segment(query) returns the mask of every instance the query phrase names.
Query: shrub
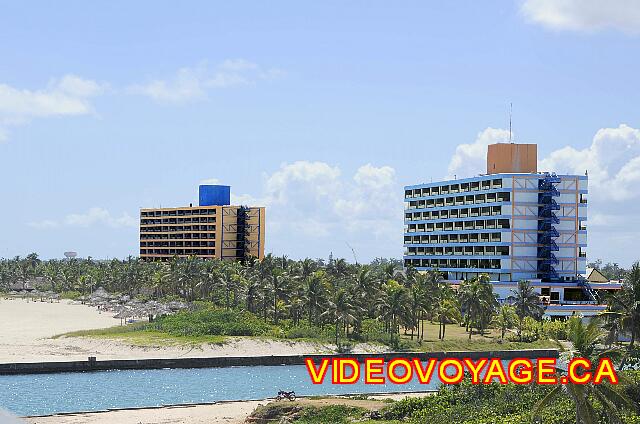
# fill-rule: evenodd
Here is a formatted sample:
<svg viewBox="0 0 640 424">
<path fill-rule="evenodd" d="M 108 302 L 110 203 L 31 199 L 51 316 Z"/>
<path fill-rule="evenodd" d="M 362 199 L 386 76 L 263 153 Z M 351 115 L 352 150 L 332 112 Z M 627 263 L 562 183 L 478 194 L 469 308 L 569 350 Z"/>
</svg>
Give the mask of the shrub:
<svg viewBox="0 0 640 424">
<path fill-rule="evenodd" d="M 260 319 L 250 312 L 228 311 L 210 307 L 206 307 L 193 311 L 182 311 L 172 315 L 159 318 L 156 323 L 156 328 L 173 335 L 195 336 L 212 335 L 235 336 L 259 336 L 266 335 L 271 331 L 271 326 Z"/>
<path fill-rule="evenodd" d="M 567 321 L 557 321 L 545 320 L 542 324 L 542 332 L 545 337 L 556 340 L 567 340 Z"/>
<path fill-rule="evenodd" d="M 303 321 L 296 325 L 284 330 L 284 337 L 288 339 L 311 339 L 334 340 L 335 336 L 334 329 L 332 326 L 326 326 L 322 327 L 313 325 L 305 321 Z"/>
<path fill-rule="evenodd" d="M 542 332 L 541 323 L 537 321 L 531 317 L 525 317 L 522 326 L 521 341 L 530 343 L 535 341 L 539 339 Z M 509 341 L 520 341 L 517 335 L 513 335 L 509 337 Z"/>
<path fill-rule="evenodd" d="M 82 296 L 82 293 L 81 293 L 77 291 L 65 291 L 60 294 L 60 298 L 65 299 L 76 300 Z"/>
<path fill-rule="evenodd" d="M 362 321 L 361 336 L 362 334 L 363 341 L 368 342 L 370 341 L 387 342 L 389 338 L 388 334 L 385 333 L 384 329 L 384 325 L 381 321 L 373 319 L 366 319 Z"/>
</svg>

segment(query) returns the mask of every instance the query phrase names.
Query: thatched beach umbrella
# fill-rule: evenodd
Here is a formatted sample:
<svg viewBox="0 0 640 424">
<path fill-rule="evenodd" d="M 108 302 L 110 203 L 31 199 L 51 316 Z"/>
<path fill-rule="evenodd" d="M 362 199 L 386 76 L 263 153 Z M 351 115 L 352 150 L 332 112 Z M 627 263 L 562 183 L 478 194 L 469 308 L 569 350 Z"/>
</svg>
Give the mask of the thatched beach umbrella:
<svg viewBox="0 0 640 424">
<path fill-rule="evenodd" d="M 127 308 L 126 307 L 122 307 L 122 309 L 112 318 L 120 319 L 121 321 L 121 325 L 123 325 L 123 320 L 125 320 L 133 316 L 133 312 Z"/>
</svg>

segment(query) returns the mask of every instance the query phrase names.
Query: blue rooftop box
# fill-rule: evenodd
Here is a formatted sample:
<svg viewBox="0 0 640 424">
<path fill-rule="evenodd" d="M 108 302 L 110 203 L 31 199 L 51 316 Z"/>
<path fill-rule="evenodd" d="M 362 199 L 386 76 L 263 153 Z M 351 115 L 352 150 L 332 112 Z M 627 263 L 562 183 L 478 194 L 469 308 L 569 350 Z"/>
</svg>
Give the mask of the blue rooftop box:
<svg viewBox="0 0 640 424">
<path fill-rule="evenodd" d="M 230 205 L 230 186 L 222 185 L 199 185 L 199 206 L 219 206 Z"/>
</svg>

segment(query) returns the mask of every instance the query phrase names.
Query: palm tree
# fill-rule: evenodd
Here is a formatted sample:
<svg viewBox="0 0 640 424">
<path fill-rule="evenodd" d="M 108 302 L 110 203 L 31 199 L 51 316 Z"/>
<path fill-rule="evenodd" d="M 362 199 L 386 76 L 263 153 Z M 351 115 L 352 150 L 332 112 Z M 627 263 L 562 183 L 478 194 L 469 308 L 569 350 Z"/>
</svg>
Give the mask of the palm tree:
<svg viewBox="0 0 640 424">
<path fill-rule="evenodd" d="M 444 341 L 446 330 L 446 325 L 449 323 L 459 322 L 461 318 L 460 307 L 455 296 L 451 295 L 452 296 L 446 296 L 440 299 L 436 305 L 434 311 L 434 315 L 439 324 L 439 331 L 438 338 Z"/>
<path fill-rule="evenodd" d="M 461 302 L 469 328 L 469 339 L 471 339 L 472 331 L 474 325 L 480 334 L 484 334 L 484 330 L 494 312 L 498 305 L 497 297 L 494 292 L 488 276 L 484 274 L 461 284 L 460 291 Z"/>
<path fill-rule="evenodd" d="M 409 300 L 408 297 L 407 289 L 394 280 L 390 280 L 383 288 L 383 294 L 379 301 L 378 309 L 380 310 L 381 316 L 385 321 L 387 325 L 387 329 L 391 336 L 391 343 L 397 347 L 399 339 L 399 323 L 407 321 Z"/>
<path fill-rule="evenodd" d="M 610 300 L 610 304 L 605 314 L 612 319 L 614 326 L 619 329 L 629 331 L 631 338 L 629 345 L 630 350 L 634 349 L 635 341 L 640 338 L 640 262 L 633 263 L 633 265 L 627 277 L 624 281 L 622 292 L 611 296 Z"/>
<path fill-rule="evenodd" d="M 418 339 L 420 336 L 420 323 L 424 320 L 424 316 L 427 312 L 429 306 L 426 301 L 427 297 L 427 286 L 425 283 L 426 278 L 422 274 L 418 274 L 409 279 L 406 280 L 406 285 L 408 288 L 409 293 L 408 297 L 410 302 L 408 309 L 409 315 L 409 320 L 411 331 L 411 340 L 413 340 L 415 334 L 414 331 L 418 331 Z"/>
<path fill-rule="evenodd" d="M 316 271 L 308 277 L 305 280 L 304 284 L 305 298 L 307 302 L 308 314 L 308 319 L 310 323 L 317 323 L 318 313 L 322 304 L 325 302 L 326 290 L 325 283 L 326 275 L 324 271 Z"/>
<path fill-rule="evenodd" d="M 355 308 L 348 297 L 348 293 L 344 290 L 340 289 L 336 293 L 333 299 L 327 301 L 327 310 L 320 315 L 331 317 L 331 318 L 335 325 L 335 338 L 336 346 L 340 349 L 339 336 L 340 323 L 345 329 L 345 336 L 348 337 L 348 325 L 355 320 L 354 314 L 355 312 Z"/>
<path fill-rule="evenodd" d="M 520 280 L 518 284 L 517 288 L 511 290 L 513 295 L 509 298 L 513 303 L 519 320 L 518 323 L 518 335 L 520 342 L 522 339 L 522 334 L 523 322 L 526 317 L 531 317 L 538 318 L 542 315 L 543 311 L 538 294 L 535 292 L 533 287 L 528 280 Z"/>
<path fill-rule="evenodd" d="M 269 281 L 271 284 L 270 288 L 271 290 L 273 303 L 272 303 L 274 318 L 274 323 L 278 325 L 279 319 L 279 301 L 284 300 L 287 296 L 287 283 L 288 283 L 286 271 L 282 268 L 273 268 Z M 286 257 L 282 256 L 283 264 L 285 264 Z"/>
<path fill-rule="evenodd" d="M 601 421 L 592 402 L 597 401 L 602 407 L 602 417 L 606 417 L 608 422 L 622 423 L 621 413 L 623 409 L 635 411 L 636 407 L 634 403 L 622 390 L 608 383 L 596 384 L 590 382 L 586 384 L 575 384 L 570 381 L 566 384 L 558 384 L 534 407 L 533 418 L 534 422 L 539 416 L 542 410 L 562 394 L 568 396 L 574 404 L 577 424 L 595 424 Z M 616 352 L 611 350 L 603 351 L 598 348 L 603 335 L 596 319 L 592 319 L 586 326 L 580 317 L 572 317 L 569 322 L 568 329 L 568 339 L 573 343 L 573 348 L 569 352 L 569 357 L 581 357 L 589 359 L 594 364 L 599 363 L 601 358 L 610 357 Z M 556 369 L 563 374 L 566 370 Z M 619 379 L 623 382 L 624 378 L 620 375 Z"/>
<path fill-rule="evenodd" d="M 492 322 L 495 327 L 501 329 L 501 339 L 504 340 L 504 337 L 507 330 L 511 328 L 517 323 L 519 319 L 514 307 L 509 305 L 502 305 L 499 309 L 497 313 L 493 318 Z"/>
</svg>

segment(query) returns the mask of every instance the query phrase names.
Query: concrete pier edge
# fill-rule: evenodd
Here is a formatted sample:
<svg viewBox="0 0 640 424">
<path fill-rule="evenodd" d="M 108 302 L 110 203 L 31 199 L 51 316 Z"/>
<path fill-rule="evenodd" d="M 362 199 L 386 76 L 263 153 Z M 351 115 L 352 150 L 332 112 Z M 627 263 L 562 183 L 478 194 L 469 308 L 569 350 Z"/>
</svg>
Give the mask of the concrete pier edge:
<svg viewBox="0 0 640 424">
<path fill-rule="evenodd" d="M 559 351 L 555 349 L 530 349 L 528 350 L 477 351 L 425 352 L 407 352 L 324 354 L 265 356 L 188 358 L 160 359 L 101 360 L 91 357 L 86 361 L 46 362 L 11 363 L 0 364 L 0 375 L 78 372 L 89 372 L 113 370 L 137 370 L 175 368 L 181 369 L 190 368 L 207 368 L 253 366 L 303 365 L 306 358 L 312 358 L 316 364 L 323 358 L 352 358 L 362 362 L 367 358 L 375 357 L 382 358 L 388 361 L 394 358 L 415 358 L 425 361 L 431 358 L 441 359 L 446 358 L 468 358 L 472 359 L 487 358 L 511 359 L 518 358 L 559 358 Z"/>
</svg>

